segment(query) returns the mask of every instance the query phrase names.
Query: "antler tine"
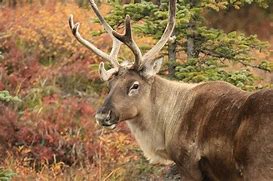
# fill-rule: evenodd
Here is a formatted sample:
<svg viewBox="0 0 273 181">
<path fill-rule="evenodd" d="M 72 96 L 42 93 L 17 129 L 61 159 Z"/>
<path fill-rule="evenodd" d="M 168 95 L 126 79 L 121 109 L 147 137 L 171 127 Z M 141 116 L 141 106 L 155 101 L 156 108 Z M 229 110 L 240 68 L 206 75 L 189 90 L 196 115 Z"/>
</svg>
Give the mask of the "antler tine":
<svg viewBox="0 0 273 181">
<path fill-rule="evenodd" d="M 130 20 L 130 16 L 128 14 L 125 19 L 125 32 L 124 34 L 120 34 L 115 31 L 113 31 L 113 35 L 119 40 L 129 47 L 135 56 L 135 58 L 134 67 L 137 68 L 141 66 L 142 62 L 142 54 L 139 48 L 136 44 L 134 40 L 133 41 L 131 26 Z"/>
<path fill-rule="evenodd" d="M 151 61 L 156 57 L 159 52 L 164 46 L 167 42 L 171 36 L 175 26 L 175 22 L 176 8 L 176 0 L 170 0 L 169 5 L 169 14 L 168 23 L 166 28 L 161 38 L 153 48 L 149 50 L 146 54 L 144 54 L 143 58 L 143 62 L 147 61 Z"/>
<path fill-rule="evenodd" d="M 83 38 L 79 32 L 79 30 L 80 24 L 78 23 L 75 24 L 73 19 L 73 15 L 70 15 L 69 20 L 69 25 L 73 35 L 75 36 L 78 41 L 89 49 L 93 51 L 93 52 L 101 57 L 106 60 L 112 62 L 110 63 L 114 63 L 110 56 L 97 48 L 96 46 L 85 39 Z"/>
<path fill-rule="evenodd" d="M 94 12 L 98 18 L 100 22 L 104 28 L 107 33 L 111 36 L 113 43 L 112 49 L 110 55 L 111 58 L 112 56 L 114 60 L 117 60 L 118 53 L 121 46 L 122 42 L 121 42 L 116 38 L 114 37 L 112 33 L 113 31 L 112 27 L 108 24 L 100 13 L 97 6 L 94 1 L 95 0 L 89 0 L 91 7 Z M 116 61 L 115 62 L 118 66 L 118 62 Z"/>
<path fill-rule="evenodd" d="M 113 42 L 112 47 L 112 51 L 111 49 L 110 55 L 100 50 L 93 44 L 87 40 L 83 38 L 79 32 L 79 30 L 80 24 L 78 23 L 75 24 L 73 19 L 73 15 L 70 15 L 69 20 L 69 25 L 71 30 L 73 34 L 79 42 L 85 46 L 99 56 L 108 61 L 116 68 L 120 67 L 119 66 L 119 64 L 117 60 L 118 53 L 120 49 L 122 42 L 121 42 L 116 38 L 112 35 L 113 30 L 110 26 L 105 20 L 100 13 L 94 1 L 95 0 L 89 0 L 91 5 L 91 7 L 99 19 L 105 30 L 110 36 L 111 37 Z"/>
</svg>

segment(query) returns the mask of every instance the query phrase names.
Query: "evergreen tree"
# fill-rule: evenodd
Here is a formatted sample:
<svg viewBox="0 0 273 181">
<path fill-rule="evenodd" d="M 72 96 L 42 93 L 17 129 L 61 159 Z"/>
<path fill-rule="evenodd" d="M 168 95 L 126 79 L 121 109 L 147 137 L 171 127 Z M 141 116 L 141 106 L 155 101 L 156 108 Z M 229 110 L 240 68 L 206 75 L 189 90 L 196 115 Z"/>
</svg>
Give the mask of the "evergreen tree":
<svg viewBox="0 0 273 181">
<path fill-rule="evenodd" d="M 255 68 L 270 71 L 273 65 L 265 60 L 258 60 L 252 52 L 267 50 L 268 44 L 259 40 L 256 35 L 247 36 L 242 33 L 236 32 L 225 33 L 224 31 L 207 27 L 204 14 L 210 11 L 222 11 L 231 8 L 239 9 L 246 4 L 250 4 L 255 3 L 264 8 L 268 7 L 268 0 L 223 0 L 218 2 L 211 0 L 197 1 L 199 0 L 178 0 L 177 7 L 176 27 L 171 41 L 169 41 L 168 48 L 163 53 L 169 57 L 168 65 L 170 77 L 189 82 L 196 82 L 212 80 L 224 80 L 244 89 L 255 89 L 255 78 L 249 69 Z M 168 10 L 168 0 L 162 0 L 159 6 L 154 3 L 146 1 L 138 3 L 122 5 L 117 1 L 111 1 L 114 7 L 110 13 L 106 18 L 111 25 L 116 26 L 122 25 L 126 14 L 129 14 L 134 22 L 134 30 L 137 34 L 145 36 L 150 36 L 156 39 L 160 38 L 167 24 Z M 181 60 L 177 61 L 175 55 L 179 52 L 186 52 L 187 58 L 185 61 Z M 227 67 L 233 66 L 239 64 L 240 69 L 231 71 L 227 71 Z M 141 47 L 144 51 L 148 47 Z M 143 23 L 136 23 L 141 21 Z"/>
</svg>

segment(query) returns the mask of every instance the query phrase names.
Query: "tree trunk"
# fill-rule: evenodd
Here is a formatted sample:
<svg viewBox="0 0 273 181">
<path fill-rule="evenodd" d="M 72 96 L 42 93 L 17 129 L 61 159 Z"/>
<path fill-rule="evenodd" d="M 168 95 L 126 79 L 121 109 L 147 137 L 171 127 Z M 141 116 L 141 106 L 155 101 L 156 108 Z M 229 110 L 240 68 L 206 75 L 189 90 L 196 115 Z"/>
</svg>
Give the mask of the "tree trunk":
<svg viewBox="0 0 273 181">
<path fill-rule="evenodd" d="M 8 1 L 9 7 L 15 8 L 17 4 L 17 1 L 15 0 L 10 0 Z"/>
<path fill-rule="evenodd" d="M 187 55 L 188 59 L 196 57 L 195 44 L 194 34 L 195 26 L 195 22 L 192 20 L 191 19 L 188 25 L 187 41 Z"/>
<path fill-rule="evenodd" d="M 124 4 L 128 4 L 132 1 L 130 0 L 122 0 L 121 3 Z"/>
<path fill-rule="evenodd" d="M 192 58 L 197 58 L 198 56 L 198 52 L 196 50 L 195 40 L 195 36 L 194 33 L 195 35 L 196 25 L 195 21 L 192 17 L 188 25 L 187 40 L 187 60 L 191 59 Z M 191 8 L 195 8 L 193 7 L 196 6 L 196 0 L 190 0 L 189 2 L 191 6 Z"/>
<path fill-rule="evenodd" d="M 168 46 L 168 58 L 169 62 L 168 67 L 169 76 L 170 78 L 174 78 L 175 74 L 175 70 L 176 58 L 176 51 L 177 43 L 175 38 L 173 38 L 169 41 Z M 172 34 L 172 37 L 176 36 L 175 35 L 175 29 Z"/>
<path fill-rule="evenodd" d="M 161 0 L 152 0 L 153 4 L 160 6 L 161 4 Z"/>
</svg>

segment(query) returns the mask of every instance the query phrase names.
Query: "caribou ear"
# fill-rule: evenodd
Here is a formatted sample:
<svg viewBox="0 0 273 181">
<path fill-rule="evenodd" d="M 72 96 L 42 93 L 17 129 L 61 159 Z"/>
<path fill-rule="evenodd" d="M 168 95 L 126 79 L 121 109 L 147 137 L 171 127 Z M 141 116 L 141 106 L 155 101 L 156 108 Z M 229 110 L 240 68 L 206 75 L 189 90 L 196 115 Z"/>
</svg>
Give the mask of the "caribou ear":
<svg viewBox="0 0 273 181">
<path fill-rule="evenodd" d="M 102 61 L 99 65 L 99 72 L 100 76 L 103 81 L 108 81 L 112 75 L 116 73 L 117 71 L 118 73 L 118 68 L 113 68 L 109 70 L 106 70 L 104 66 L 104 64 Z"/>
<path fill-rule="evenodd" d="M 148 62 L 143 65 L 142 74 L 145 78 L 149 79 L 151 77 L 155 75 L 159 72 L 163 61 L 163 57 L 161 57 L 153 61 L 146 61 Z"/>
</svg>

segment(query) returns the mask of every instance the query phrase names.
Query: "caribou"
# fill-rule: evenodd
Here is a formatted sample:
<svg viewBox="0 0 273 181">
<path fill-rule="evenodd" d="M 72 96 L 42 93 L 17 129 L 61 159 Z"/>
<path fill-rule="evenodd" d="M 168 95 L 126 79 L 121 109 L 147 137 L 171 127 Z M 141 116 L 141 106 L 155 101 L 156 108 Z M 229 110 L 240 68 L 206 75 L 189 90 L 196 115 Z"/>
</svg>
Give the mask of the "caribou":
<svg viewBox="0 0 273 181">
<path fill-rule="evenodd" d="M 109 71 L 105 69 L 104 63 L 99 64 L 99 73 L 102 79 L 108 82 L 110 91 L 101 107 L 97 111 L 95 117 L 98 124 L 107 128 L 114 129 L 118 123 L 125 121 L 143 151 L 145 156 L 151 163 L 170 164 L 175 163 L 181 175 L 181 180 L 235 180 L 273 180 L 273 90 L 266 89 L 251 93 L 241 90 L 226 82 L 216 81 L 194 84 L 171 81 L 156 75 L 159 71 L 162 63 L 162 58 L 157 58 L 160 51 L 172 36 L 175 25 L 176 0 L 169 0 L 169 12 L 168 23 L 162 36 L 155 46 L 143 55 L 132 36 L 130 17 L 126 15 L 125 22 L 125 31 L 123 35 L 112 29 L 101 14 L 93 0 L 90 0 L 90 5 L 105 30 L 110 36 L 113 43 L 112 49 L 109 54 L 102 51 L 89 41 L 83 38 L 79 32 L 80 23 L 74 23 L 73 16 L 69 16 L 69 24 L 73 34 L 79 42 L 103 59 L 110 62 L 113 67 Z M 135 61 L 119 63 L 118 58 L 118 52 L 123 43 L 134 53 Z"/>
</svg>

